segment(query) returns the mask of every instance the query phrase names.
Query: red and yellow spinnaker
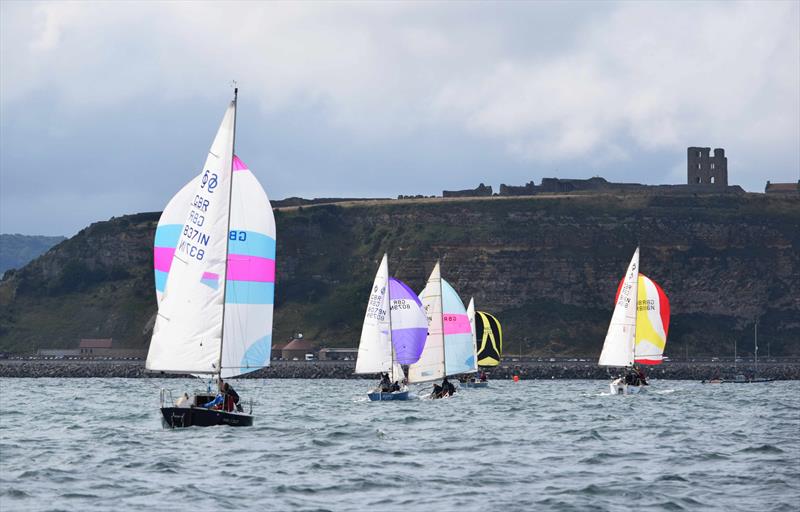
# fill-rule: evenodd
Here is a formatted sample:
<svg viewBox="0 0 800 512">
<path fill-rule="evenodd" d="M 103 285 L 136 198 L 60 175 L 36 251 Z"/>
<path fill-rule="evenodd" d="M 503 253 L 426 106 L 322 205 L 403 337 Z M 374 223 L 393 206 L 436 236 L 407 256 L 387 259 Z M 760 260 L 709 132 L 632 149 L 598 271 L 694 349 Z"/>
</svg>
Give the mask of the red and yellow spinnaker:
<svg viewBox="0 0 800 512">
<path fill-rule="evenodd" d="M 655 365 L 661 363 L 668 333 L 670 313 L 670 307 L 668 299 L 664 291 L 659 285 L 643 274 L 639 274 L 638 278 L 636 326 L 635 330 L 634 361 L 641 364 Z M 617 291 L 618 298 L 622 284 L 621 281 Z"/>
</svg>

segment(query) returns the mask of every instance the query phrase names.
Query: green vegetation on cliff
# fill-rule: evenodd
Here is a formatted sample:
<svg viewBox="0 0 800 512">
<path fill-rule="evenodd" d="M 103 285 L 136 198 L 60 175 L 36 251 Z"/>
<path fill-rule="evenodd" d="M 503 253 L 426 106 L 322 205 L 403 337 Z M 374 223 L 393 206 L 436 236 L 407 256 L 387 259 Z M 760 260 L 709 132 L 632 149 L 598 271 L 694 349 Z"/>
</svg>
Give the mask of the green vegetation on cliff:
<svg viewBox="0 0 800 512">
<path fill-rule="evenodd" d="M 673 312 L 666 354 L 730 354 L 737 339 L 742 353 L 752 346 L 752 323 L 759 318 L 759 334 L 774 354 L 800 354 L 800 200 L 753 195 L 685 195 L 608 194 L 506 198 L 369 201 L 276 209 L 278 236 L 275 329 L 276 343 L 299 331 L 322 346 L 356 346 L 369 288 L 382 252 L 389 252 L 391 273 L 419 291 L 437 259 L 441 259 L 443 276 L 459 291 L 465 303 L 474 295 L 477 308 L 495 313 L 504 324 L 507 351 L 551 355 L 598 355 L 609 319 L 616 286 L 638 241 L 641 247 L 641 271 L 661 284 L 670 299 Z M 151 248 L 157 212 L 117 218 L 94 224 L 19 271 L 10 272 L 0 284 L 0 350 L 30 351 L 45 347 L 72 347 L 80 337 L 112 337 L 130 347 L 146 347 L 155 312 Z"/>
</svg>

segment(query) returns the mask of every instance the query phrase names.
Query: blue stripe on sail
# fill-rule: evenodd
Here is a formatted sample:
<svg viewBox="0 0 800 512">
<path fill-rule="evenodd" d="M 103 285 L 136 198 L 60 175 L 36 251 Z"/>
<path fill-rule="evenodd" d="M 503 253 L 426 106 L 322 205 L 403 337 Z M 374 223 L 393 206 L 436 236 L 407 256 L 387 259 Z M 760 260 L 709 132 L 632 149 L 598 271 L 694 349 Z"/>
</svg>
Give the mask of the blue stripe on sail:
<svg viewBox="0 0 800 512">
<path fill-rule="evenodd" d="M 165 288 L 167 279 L 168 273 L 160 270 L 155 270 L 155 282 L 157 291 L 163 293 Z"/>
<path fill-rule="evenodd" d="M 226 286 L 226 304 L 273 304 L 274 292 L 274 283 L 245 281 L 227 281 Z"/>
<path fill-rule="evenodd" d="M 266 335 L 258 340 L 248 347 L 240 363 L 241 369 L 243 373 L 256 370 L 261 367 L 268 365 L 271 357 L 271 344 L 272 340 L 271 335 Z"/>
<path fill-rule="evenodd" d="M 229 239 L 229 246 L 228 250 L 229 254 L 264 257 L 263 258 L 275 259 L 276 249 L 276 243 L 274 238 L 254 231 L 246 231 L 236 230 L 232 228 L 231 231 L 235 239 Z"/>
<path fill-rule="evenodd" d="M 156 229 L 154 245 L 156 247 L 163 247 L 176 248 L 184 225 L 176 224 L 161 225 Z"/>
<path fill-rule="evenodd" d="M 450 335 L 445 335 L 445 351 L 446 371 L 447 375 L 451 375 L 475 370 L 474 369 L 474 359 L 472 334 L 452 334 Z"/>
</svg>

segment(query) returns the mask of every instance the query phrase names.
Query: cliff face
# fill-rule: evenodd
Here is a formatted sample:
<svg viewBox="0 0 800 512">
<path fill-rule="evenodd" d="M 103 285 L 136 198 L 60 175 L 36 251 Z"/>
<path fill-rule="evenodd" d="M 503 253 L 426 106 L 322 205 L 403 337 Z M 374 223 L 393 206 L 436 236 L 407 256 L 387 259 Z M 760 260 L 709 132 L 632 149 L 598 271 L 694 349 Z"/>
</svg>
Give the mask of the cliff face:
<svg viewBox="0 0 800 512">
<path fill-rule="evenodd" d="M 662 286 L 671 300 L 672 318 L 666 354 L 729 354 L 736 340 L 742 353 L 752 348 L 752 323 L 758 318 L 762 355 L 768 343 L 772 354 L 800 354 L 800 200 L 757 196 L 653 196 L 632 194 L 344 203 L 275 210 L 278 230 L 275 341 L 298 331 L 326 346 L 357 346 L 368 290 L 382 252 L 389 252 L 391 273 L 420 291 L 437 258 L 441 258 L 443 276 L 459 291 L 465 303 L 474 295 L 477 308 L 495 313 L 503 323 L 507 352 L 593 356 L 599 353 L 610 316 L 617 285 L 638 242 L 641 248 L 640 270 Z M 28 350 L 48 346 L 73 346 L 80 337 L 109 336 L 132 346 L 146 346 L 155 309 L 150 250 L 157 214 L 140 214 L 95 224 L 0 282 L 0 349 Z"/>
</svg>

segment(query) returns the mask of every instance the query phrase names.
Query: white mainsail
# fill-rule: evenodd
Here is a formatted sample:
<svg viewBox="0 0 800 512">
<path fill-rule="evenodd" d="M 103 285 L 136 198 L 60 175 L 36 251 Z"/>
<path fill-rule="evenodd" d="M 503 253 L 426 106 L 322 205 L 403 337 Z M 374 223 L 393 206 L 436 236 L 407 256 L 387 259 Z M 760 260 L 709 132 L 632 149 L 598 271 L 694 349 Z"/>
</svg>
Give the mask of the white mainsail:
<svg viewBox="0 0 800 512">
<path fill-rule="evenodd" d="M 639 248 L 637 247 L 631 260 L 621 287 L 598 364 L 602 366 L 625 367 L 634 365 L 634 343 L 636 327 L 639 267 Z"/>
<path fill-rule="evenodd" d="M 227 252 L 230 197 L 236 105 L 235 100 L 230 103 L 211 147 L 199 181 L 195 187 L 190 209 L 185 219 L 169 271 L 152 336 L 146 364 L 146 369 L 158 371 L 214 374 L 220 372 Z"/>
<path fill-rule="evenodd" d="M 384 254 L 374 280 L 364 319 L 355 370 L 355 374 L 367 374 L 388 372 L 397 373 L 393 366 L 394 357 L 391 339 L 389 287 L 388 256 Z"/>
<path fill-rule="evenodd" d="M 467 308 L 467 315 L 469 320 L 472 337 L 473 349 L 473 356 L 474 354 L 476 369 L 478 357 L 477 350 L 477 341 L 475 321 L 475 314 L 474 297 L 471 297 Z"/>
<path fill-rule="evenodd" d="M 417 383 L 442 379 L 445 374 L 444 336 L 442 314 L 443 309 L 442 298 L 442 288 L 439 262 L 437 262 L 420 297 L 428 319 L 428 333 L 422 354 L 417 362 L 409 366 L 408 382 Z"/>
</svg>

